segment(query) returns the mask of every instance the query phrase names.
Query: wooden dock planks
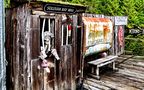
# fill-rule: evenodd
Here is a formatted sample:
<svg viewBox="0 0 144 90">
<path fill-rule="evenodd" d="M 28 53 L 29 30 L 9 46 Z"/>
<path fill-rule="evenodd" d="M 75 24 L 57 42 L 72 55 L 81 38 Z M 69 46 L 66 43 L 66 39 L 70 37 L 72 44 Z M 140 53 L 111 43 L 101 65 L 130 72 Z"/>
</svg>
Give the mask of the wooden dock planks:
<svg viewBox="0 0 144 90">
<path fill-rule="evenodd" d="M 130 57 L 132 56 L 123 56 L 125 55 L 118 57 L 118 63 L 120 64 L 116 64 L 118 65 L 119 71 L 117 72 L 111 72 L 107 71 L 103 72 L 102 77 L 101 75 L 101 80 L 97 80 L 93 78 L 88 77 L 88 79 L 87 77 L 84 83 L 85 86 L 86 84 L 88 88 L 88 85 L 92 87 L 95 87 L 101 90 L 109 90 L 107 89 L 112 90 L 143 90 L 144 88 L 144 69 L 143 65 L 144 61 L 143 58 L 140 58 L 136 56 Z M 123 61 L 122 63 L 119 63 L 119 62 Z M 90 89 L 93 90 L 95 89 Z M 87 82 L 89 83 L 86 83 Z"/>
</svg>

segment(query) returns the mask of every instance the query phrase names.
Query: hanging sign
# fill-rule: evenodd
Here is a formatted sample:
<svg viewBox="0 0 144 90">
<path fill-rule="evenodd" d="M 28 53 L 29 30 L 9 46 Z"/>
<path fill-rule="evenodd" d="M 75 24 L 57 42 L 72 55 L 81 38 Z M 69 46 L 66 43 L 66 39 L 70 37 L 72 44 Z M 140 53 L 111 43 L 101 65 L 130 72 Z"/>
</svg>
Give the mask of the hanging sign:
<svg viewBox="0 0 144 90">
<path fill-rule="evenodd" d="M 129 32 L 131 34 L 139 34 L 143 32 L 138 29 L 130 29 Z"/>
<path fill-rule="evenodd" d="M 127 21 L 128 17 L 126 16 L 115 16 L 115 25 L 127 25 Z"/>
<path fill-rule="evenodd" d="M 98 52 L 105 51 L 103 50 L 108 50 L 111 46 L 112 42 L 113 30 L 113 25 L 110 19 L 102 18 L 95 18 L 87 17 L 83 17 L 84 24 L 85 26 L 85 31 L 84 29 L 85 36 L 83 37 L 85 37 L 84 41 L 85 39 L 85 44 L 84 46 L 86 49 L 85 53 L 86 55 L 91 54 Z"/>
<path fill-rule="evenodd" d="M 44 6 L 44 10 L 45 12 L 49 12 L 62 13 L 84 13 L 86 9 L 86 7 L 80 6 L 75 6 L 62 4 L 50 3 L 49 4 L 45 4 Z"/>
</svg>

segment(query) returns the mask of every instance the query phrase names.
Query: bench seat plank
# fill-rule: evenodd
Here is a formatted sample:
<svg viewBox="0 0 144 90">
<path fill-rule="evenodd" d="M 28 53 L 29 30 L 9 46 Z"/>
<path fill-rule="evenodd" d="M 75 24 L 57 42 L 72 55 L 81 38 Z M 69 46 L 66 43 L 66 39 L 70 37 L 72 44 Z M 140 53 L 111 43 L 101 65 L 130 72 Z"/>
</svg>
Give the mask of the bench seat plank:
<svg viewBox="0 0 144 90">
<path fill-rule="evenodd" d="M 99 68 L 105 65 L 112 63 L 113 70 L 117 70 L 117 68 L 115 66 L 115 61 L 118 56 L 110 55 L 109 56 L 102 58 L 98 59 L 88 62 L 88 64 L 92 65 L 91 70 L 93 73 L 95 68 L 94 68 L 96 65 L 96 76 L 94 76 L 98 79 L 100 79 L 99 70 Z"/>
<path fill-rule="evenodd" d="M 88 64 L 96 65 L 100 65 L 99 64 L 107 62 L 112 60 L 112 61 L 118 57 L 119 56 L 110 55 L 108 56 L 107 57 L 98 59 L 88 62 Z"/>
</svg>

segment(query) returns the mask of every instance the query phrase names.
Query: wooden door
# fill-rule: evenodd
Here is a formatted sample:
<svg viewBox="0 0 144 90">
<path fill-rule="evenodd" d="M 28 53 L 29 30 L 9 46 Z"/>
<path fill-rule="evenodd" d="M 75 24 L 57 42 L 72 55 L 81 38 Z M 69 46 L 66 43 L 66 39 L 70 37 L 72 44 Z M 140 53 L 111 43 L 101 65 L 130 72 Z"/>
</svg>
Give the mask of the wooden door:
<svg viewBox="0 0 144 90">
<path fill-rule="evenodd" d="M 77 66 L 78 66 L 76 62 L 77 61 L 76 58 L 76 52 L 77 48 L 76 43 L 76 29 L 77 21 L 77 17 L 76 15 L 72 15 L 60 14 L 57 16 L 56 25 L 56 42 L 55 40 L 56 45 L 56 49 L 57 49 L 60 56 L 60 61 L 58 63 L 58 86 L 59 90 L 75 90 L 76 88 L 76 84 L 75 79 L 76 81 Z"/>
<path fill-rule="evenodd" d="M 47 72 L 42 65 L 42 61 L 40 57 L 41 55 L 41 50 L 44 46 L 44 48 L 46 47 L 42 44 L 44 43 L 43 34 L 45 34 L 45 32 L 49 32 L 49 34 L 53 34 L 53 37 L 55 37 L 55 18 L 52 16 L 44 16 L 32 15 L 31 17 L 31 21 L 30 39 L 30 53 L 29 53 L 31 57 L 30 59 L 31 63 L 30 62 L 31 74 L 31 80 L 32 90 L 57 90 L 56 71 L 56 60 L 53 55 L 52 55 L 48 53 L 52 51 L 51 50 L 55 48 L 54 38 L 50 37 L 50 40 L 48 44 L 47 51 L 44 52 L 48 55 L 45 58 L 45 59 L 49 64 L 50 62 L 50 66 L 48 66 L 48 67 L 50 71 L 51 72 Z"/>
</svg>

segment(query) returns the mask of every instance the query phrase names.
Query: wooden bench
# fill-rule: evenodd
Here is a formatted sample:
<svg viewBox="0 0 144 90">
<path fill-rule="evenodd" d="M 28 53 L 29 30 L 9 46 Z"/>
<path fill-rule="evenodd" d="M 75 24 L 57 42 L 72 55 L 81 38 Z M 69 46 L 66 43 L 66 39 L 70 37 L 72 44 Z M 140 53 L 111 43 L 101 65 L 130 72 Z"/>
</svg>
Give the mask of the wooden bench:
<svg viewBox="0 0 144 90">
<path fill-rule="evenodd" d="M 92 73 L 94 72 L 96 66 L 96 76 L 94 76 L 98 79 L 100 79 L 99 72 L 99 68 L 108 64 L 112 63 L 112 66 L 113 70 L 117 70 L 116 66 L 115 68 L 115 64 L 116 58 L 119 56 L 117 56 L 111 55 L 107 56 L 103 58 L 98 59 L 88 62 L 89 65 L 91 65 Z"/>
</svg>

